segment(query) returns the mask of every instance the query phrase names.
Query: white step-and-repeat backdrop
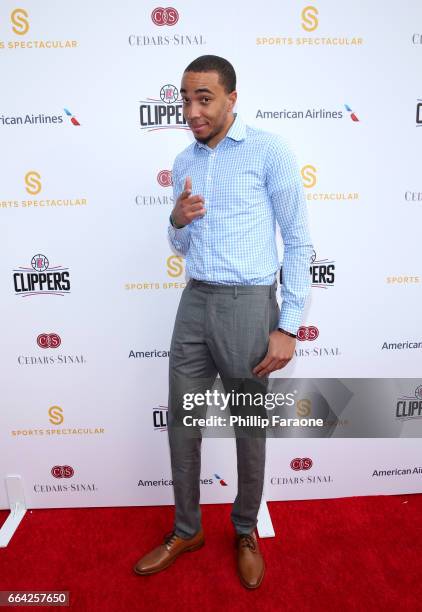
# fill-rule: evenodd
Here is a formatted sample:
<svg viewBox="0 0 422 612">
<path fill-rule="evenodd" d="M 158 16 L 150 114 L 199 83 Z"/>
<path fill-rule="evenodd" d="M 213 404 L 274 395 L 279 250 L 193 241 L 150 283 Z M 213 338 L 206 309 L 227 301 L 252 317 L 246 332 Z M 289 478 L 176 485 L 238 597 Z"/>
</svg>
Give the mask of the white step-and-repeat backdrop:
<svg viewBox="0 0 422 612">
<path fill-rule="evenodd" d="M 422 411 L 421 258 L 422 194 L 421 151 L 422 135 L 422 6 L 420 2 L 319 0 L 314 3 L 270 0 L 249 6 L 239 0 L 205 6 L 185 0 L 164 8 L 152 2 L 97 0 L 66 3 L 3 0 L 0 9 L 0 165 L 1 313 L 0 508 L 9 507 L 4 480 L 8 474 L 22 474 L 28 507 L 50 507 L 170 504 L 173 499 L 166 428 L 168 352 L 175 313 L 185 281 L 184 260 L 172 252 L 167 241 L 167 220 L 172 207 L 171 169 L 175 155 L 192 141 L 183 119 L 178 87 L 184 67 L 196 57 L 209 52 L 229 58 L 238 73 L 239 112 L 248 124 L 286 136 L 301 166 L 315 251 L 309 266 L 313 285 L 294 359 L 279 376 L 299 378 L 408 378 L 377 407 L 380 421 L 406 423 L 406 437 L 351 438 L 346 417 L 338 422 L 332 439 L 305 438 L 269 439 L 265 492 L 267 500 L 296 499 L 422 491 L 420 438 L 411 437 Z M 232 502 L 236 489 L 236 465 L 233 439 L 205 439 L 203 444 L 202 502 Z M 304 394 L 295 405 L 296 414 L 312 414 L 312 400 Z M 363 399 L 360 406 L 364 413 L 374 407 Z"/>
</svg>

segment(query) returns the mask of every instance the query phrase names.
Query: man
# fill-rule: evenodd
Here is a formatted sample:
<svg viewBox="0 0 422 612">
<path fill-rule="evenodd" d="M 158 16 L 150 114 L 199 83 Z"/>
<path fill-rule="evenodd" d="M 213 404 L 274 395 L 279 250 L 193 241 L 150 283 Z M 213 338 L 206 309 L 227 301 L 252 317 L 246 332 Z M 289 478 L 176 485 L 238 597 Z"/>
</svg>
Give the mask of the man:
<svg viewBox="0 0 422 612">
<path fill-rule="evenodd" d="M 201 433 L 199 427 L 193 432 L 181 427 L 184 394 L 209 390 L 219 373 L 226 389 L 255 388 L 265 390 L 269 374 L 285 366 L 292 358 L 307 294 L 310 286 L 309 265 L 312 248 L 308 232 L 306 207 L 300 175 L 293 157 L 285 143 L 277 136 L 246 126 L 233 111 L 237 99 L 235 71 L 228 60 L 208 54 L 195 59 L 184 71 L 181 88 L 185 118 L 196 140 L 176 157 L 173 169 L 175 205 L 170 217 L 169 236 L 173 247 L 185 256 L 187 272 L 191 279 L 183 292 L 176 318 L 170 351 L 168 428 L 175 502 L 174 530 L 166 536 L 163 543 L 139 560 L 134 569 L 138 574 L 148 575 L 166 569 L 182 552 L 198 550 L 204 543 L 199 502 Z M 258 544 L 255 531 L 263 487 L 265 460 L 265 436 L 241 436 L 236 434 L 238 489 L 231 516 L 236 533 L 238 576 L 246 588 L 257 588 L 262 582 L 265 566 Z M 276 276 L 279 267 L 275 236 L 275 222 L 279 224 L 284 244 L 282 305 L 280 313 L 275 294 Z"/>
</svg>

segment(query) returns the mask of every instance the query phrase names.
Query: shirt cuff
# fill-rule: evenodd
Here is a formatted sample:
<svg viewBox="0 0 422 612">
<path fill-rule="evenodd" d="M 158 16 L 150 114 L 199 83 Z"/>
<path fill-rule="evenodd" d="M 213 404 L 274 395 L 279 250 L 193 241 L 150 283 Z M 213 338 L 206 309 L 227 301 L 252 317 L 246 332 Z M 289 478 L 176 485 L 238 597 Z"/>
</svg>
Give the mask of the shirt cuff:
<svg viewBox="0 0 422 612">
<path fill-rule="evenodd" d="M 279 327 L 293 334 L 297 335 L 298 330 L 301 324 L 303 312 L 291 307 L 287 306 L 283 307 L 282 303 L 281 309 L 278 328 Z"/>
<path fill-rule="evenodd" d="M 188 226 L 185 226 L 182 228 L 177 229 L 169 223 L 168 230 L 168 231 L 170 235 L 176 238 L 182 238 L 189 230 Z"/>
</svg>

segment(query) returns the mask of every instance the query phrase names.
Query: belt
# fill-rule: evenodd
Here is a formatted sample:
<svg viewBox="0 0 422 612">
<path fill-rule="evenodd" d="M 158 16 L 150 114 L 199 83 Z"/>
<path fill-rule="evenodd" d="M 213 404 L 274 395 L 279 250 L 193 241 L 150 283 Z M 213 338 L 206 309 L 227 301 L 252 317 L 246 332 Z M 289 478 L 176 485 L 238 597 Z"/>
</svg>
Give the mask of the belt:
<svg viewBox="0 0 422 612">
<path fill-rule="evenodd" d="M 196 289 L 205 292 L 232 295 L 236 298 L 240 294 L 267 294 L 270 299 L 276 294 L 277 284 L 276 280 L 272 285 L 226 285 L 209 283 L 194 279 L 190 279 L 187 286 L 188 290 Z"/>
</svg>

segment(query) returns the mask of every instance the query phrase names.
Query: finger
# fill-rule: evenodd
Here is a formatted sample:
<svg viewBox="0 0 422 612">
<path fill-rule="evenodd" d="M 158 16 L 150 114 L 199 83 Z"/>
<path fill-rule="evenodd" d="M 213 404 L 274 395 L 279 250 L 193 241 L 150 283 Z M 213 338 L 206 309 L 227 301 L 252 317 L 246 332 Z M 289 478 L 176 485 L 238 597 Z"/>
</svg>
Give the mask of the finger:
<svg viewBox="0 0 422 612">
<path fill-rule="evenodd" d="M 185 190 L 181 192 L 180 199 L 185 200 L 191 196 L 191 191 L 187 191 Z"/>
<path fill-rule="evenodd" d="M 285 359 L 279 360 L 279 362 L 276 366 L 272 371 L 280 370 L 281 369 L 285 367 L 291 360 L 291 358 L 289 358 Z"/>
<path fill-rule="evenodd" d="M 192 182 L 191 177 L 186 177 L 184 185 L 184 189 L 182 193 L 181 194 L 181 198 L 184 199 L 185 199 L 191 196 L 192 192 Z"/>
<path fill-rule="evenodd" d="M 285 367 L 290 360 L 288 359 L 279 359 L 276 364 L 272 367 L 271 372 L 273 372 L 281 369 Z"/>
<path fill-rule="evenodd" d="M 265 357 L 252 371 L 253 374 L 258 375 L 262 370 L 268 366 L 268 365 L 272 360 L 272 358 L 267 354 Z"/>
<path fill-rule="evenodd" d="M 283 367 L 290 361 L 290 358 L 285 358 L 273 357 L 270 363 L 261 371 L 261 375 L 264 374 L 268 374 L 282 368 Z"/>
<path fill-rule="evenodd" d="M 185 192 L 187 192 L 191 193 L 192 189 L 192 181 L 191 177 L 187 176 L 185 180 L 184 189 Z"/>
<path fill-rule="evenodd" d="M 195 212 L 199 210 L 204 208 L 204 204 L 202 201 L 198 201 L 194 203 L 190 205 L 189 204 L 189 208 L 187 208 L 186 212 Z"/>
<path fill-rule="evenodd" d="M 206 212 L 206 210 L 205 208 L 201 208 L 201 209 L 195 212 L 191 212 L 185 215 L 190 220 L 192 220 L 196 218 L 204 216 Z"/>
<path fill-rule="evenodd" d="M 283 362 L 282 361 L 281 365 L 280 365 L 275 369 L 279 370 L 284 369 L 282 368 L 286 367 L 290 360 L 287 360 Z"/>
<path fill-rule="evenodd" d="M 265 377 L 269 375 L 272 372 L 278 369 L 279 369 L 281 361 L 275 358 L 268 364 L 268 366 L 262 369 L 257 375 L 259 377 Z"/>
<path fill-rule="evenodd" d="M 189 205 L 198 203 L 198 202 L 203 204 L 204 203 L 204 199 L 203 196 L 199 195 L 193 195 L 189 196 L 188 196 L 187 200 L 184 203 L 185 206 L 189 206 Z"/>
</svg>

